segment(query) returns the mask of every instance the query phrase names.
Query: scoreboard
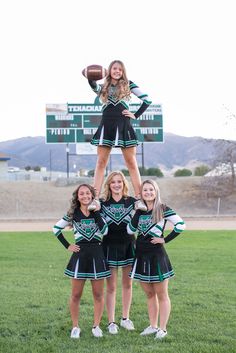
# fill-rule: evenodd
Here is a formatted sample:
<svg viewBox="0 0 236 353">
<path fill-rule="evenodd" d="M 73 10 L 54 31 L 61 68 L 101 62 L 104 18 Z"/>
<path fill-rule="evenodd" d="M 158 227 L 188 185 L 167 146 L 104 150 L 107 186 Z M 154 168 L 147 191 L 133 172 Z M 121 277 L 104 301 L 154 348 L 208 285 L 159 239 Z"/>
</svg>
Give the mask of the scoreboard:
<svg viewBox="0 0 236 353">
<path fill-rule="evenodd" d="M 81 143 L 90 142 L 100 123 L 102 115 L 102 105 L 94 104 L 74 104 L 69 103 L 65 104 L 46 104 L 46 143 Z M 161 105 L 157 104 L 152 104 L 147 109 L 137 120 L 131 119 L 132 125 L 136 133 L 139 142 L 163 142 L 163 122 Z M 136 112 L 139 108 L 141 104 L 130 104 L 129 109 L 132 112 Z"/>
</svg>

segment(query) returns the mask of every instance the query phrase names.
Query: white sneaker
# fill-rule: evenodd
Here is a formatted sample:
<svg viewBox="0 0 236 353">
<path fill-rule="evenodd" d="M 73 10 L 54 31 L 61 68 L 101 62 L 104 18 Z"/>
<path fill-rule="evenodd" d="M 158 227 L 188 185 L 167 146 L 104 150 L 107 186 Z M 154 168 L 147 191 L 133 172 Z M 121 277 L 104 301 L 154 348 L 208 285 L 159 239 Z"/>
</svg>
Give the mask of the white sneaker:
<svg viewBox="0 0 236 353">
<path fill-rule="evenodd" d="M 73 327 L 73 329 L 71 331 L 71 336 L 69 337 L 74 338 L 76 338 L 74 339 L 80 338 L 80 331 L 81 331 L 79 327 Z"/>
<path fill-rule="evenodd" d="M 92 329 L 93 336 L 99 338 L 99 337 L 103 337 L 103 333 L 99 326 L 97 326 L 93 328 Z"/>
<path fill-rule="evenodd" d="M 100 201 L 95 199 L 90 203 L 92 204 L 88 205 L 88 211 L 94 211 L 97 207 L 98 205 L 100 209 L 101 205 L 100 207 Z"/>
<path fill-rule="evenodd" d="M 156 331 L 155 339 L 162 339 L 167 335 L 167 331 L 165 330 L 161 330 L 163 329 L 158 328 L 157 333 Z"/>
<path fill-rule="evenodd" d="M 158 329 L 151 326 L 149 326 L 143 330 L 140 334 L 142 336 L 150 335 L 156 333 L 157 333 Z"/>
<path fill-rule="evenodd" d="M 108 330 L 110 334 L 118 334 L 118 329 L 119 329 L 117 325 L 113 322 L 108 325 Z"/>
<path fill-rule="evenodd" d="M 135 210 L 147 211 L 147 207 L 142 200 L 137 200 L 135 203 Z"/>
<path fill-rule="evenodd" d="M 121 319 L 120 324 L 120 326 L 128 330 L 133 330 L 135 329 L 133 323 L 130 319 Z"/>
</svg>

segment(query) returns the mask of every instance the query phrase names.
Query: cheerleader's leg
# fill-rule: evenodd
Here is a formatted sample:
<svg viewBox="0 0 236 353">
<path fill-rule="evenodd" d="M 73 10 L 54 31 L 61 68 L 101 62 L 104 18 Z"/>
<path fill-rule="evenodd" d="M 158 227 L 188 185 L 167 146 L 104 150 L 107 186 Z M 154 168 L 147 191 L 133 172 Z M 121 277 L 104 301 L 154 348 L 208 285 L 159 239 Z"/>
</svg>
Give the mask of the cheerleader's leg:
<svg viewBox="0 0 236 353">
<path fill-rule="evenodd" d="M 127 318 L 129 319 L 130 308 L 132 299 L 132 279 L 128 277 L 131 270 L 131 265 L 124 267 L 122 269 L 122 316 L 123 318 Z"/>
<path fill-rule="evenodd" d="M 74 279 L 73 278 L 71 282 L 72 284 L 72 290 L 70 300 L 70 310 L 71 318 L 73 326 L 71 327 L 78 327 L 78 318 L 79 314 L 80 300 L 82 295 L 85 282 L 85 280 Z"/>
<path fill-rule="evenodd" d="M 133 147 L 121 148 L 123 154 L 124 160 L 125 158 L 126 165 L 129 171 L 130 176 L 134 191 L 135 195 L 135 197 L 139 198 L 140 196 L 141 182 L 141 178 L 136 158 L 136 148 L 135 146 Z"/>
<path fill-rule="evenodd" d="M 97 280 L 91 280 L 92 289 L 94 302 L 94 323 L 93 325 L 94 327 L 99 326 L 100 322 L 102 318 L 104 307 L 104 279 L 101 279 Z"/>
<path fill-rule="evenodd" d="M 159 307 L 158 305 L 158 301 L 154 285 L 154 283 L 150 283 L 140 282 L 141 286 L 145 293 L 147 298 L 148 313 L 149 317 L 150 325 L 152 328 L 157 328 L 158 316 L 158 311 Z"/>
<path fill-rule="evenodd" d="M 159 304 L 160 312 L 159 328 L 163 329 L 161 330 L 166 330 L 166 328 L 170 314 L 171 308 L 171 304 L 170 299 L 168 293 L 168 284 L 169 280 L 167 279 L 166 279 L 163 281 L 158 283 L 154 283 L 155 292 L 156 292 Z"/>
<path fill-rule="evenodd" d="M 97 154 L 98 154 L 95 171 L 94 178 L 94 185 L 93 185 L 96 190 L 96 197 L 99 197 L 104 178 L 105 170 L 108 163 L 109 158 L 111 150 L 111 148 L 106 146 L 98 146 L 97 149 Z"/>
</svg>

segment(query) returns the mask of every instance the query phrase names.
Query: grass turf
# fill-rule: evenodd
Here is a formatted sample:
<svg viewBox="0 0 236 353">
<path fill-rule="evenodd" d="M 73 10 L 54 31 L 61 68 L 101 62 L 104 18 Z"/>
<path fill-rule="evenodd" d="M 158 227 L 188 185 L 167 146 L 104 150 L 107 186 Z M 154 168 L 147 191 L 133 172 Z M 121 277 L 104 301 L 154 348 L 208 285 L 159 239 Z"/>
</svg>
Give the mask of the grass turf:
<svg viewBox="0 0 236 353">
<path fill-rule="evenodd" d="M 170 280 L 169 292 L 172 304 L 172 310 L 168 326 L 168 336 L 162 341 L 156 341 L 153 336 L 142 337 L 138 334 L 149 325 L 145 296 L 136 280 L 133 284 L 133 299 L 131 313 L 131 318 L 135 325 L 136 331 L 128 332 L 121 328 L 118 335 L 109 335 L 106 330 L 107 318 L 104 311 L 101 327 L 104 332 L 104 337 L 100 339 L 92 337 L 91 330 L 93 319 L 93 307 L 90 282 L 87 281 L 81 302 L 80 317 L 81 337 L 79 341 L 70 339 L 71 324 L 68 303 L 70 292 L 70 280 L 62 275 L 70 255 L 50 232 L 0 233 L 1 249 L 0 261 L 1 265 L 1 271 L 0 292 L 1 296 L 0 307 L 1 312 L 0 325 L 0 353 L 11 353 L 64 353 L 77 352 L 144 353 L 160 352 L 191 353 L 208 353 L 235 352 L 236 343 L 235 306 L 236 298 L 235 271 L 236 236 L 234 231 L 186 231 L 178 238 L 165 246 L 177 276 Z M 120 280 L 119 282 L 116 311 L 116 318 L 119 323 L 121 310 Z M 67 238 L 72 241 L 72 235 L 67 233 Z"/>
</svg>

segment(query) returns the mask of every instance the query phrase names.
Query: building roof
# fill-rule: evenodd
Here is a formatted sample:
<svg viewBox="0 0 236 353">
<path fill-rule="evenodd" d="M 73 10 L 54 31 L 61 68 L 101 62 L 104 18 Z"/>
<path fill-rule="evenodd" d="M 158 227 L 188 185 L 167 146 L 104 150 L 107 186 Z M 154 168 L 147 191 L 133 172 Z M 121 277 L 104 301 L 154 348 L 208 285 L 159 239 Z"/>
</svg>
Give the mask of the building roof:
<svg viewBox="0 0 236 353">
<path fill-rule="evenodd" d="M 0 161 L 6 161 L 12 159 L 6 155 L 5 154 L 0 152 Z"/>
</svg>

